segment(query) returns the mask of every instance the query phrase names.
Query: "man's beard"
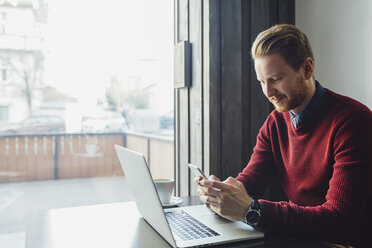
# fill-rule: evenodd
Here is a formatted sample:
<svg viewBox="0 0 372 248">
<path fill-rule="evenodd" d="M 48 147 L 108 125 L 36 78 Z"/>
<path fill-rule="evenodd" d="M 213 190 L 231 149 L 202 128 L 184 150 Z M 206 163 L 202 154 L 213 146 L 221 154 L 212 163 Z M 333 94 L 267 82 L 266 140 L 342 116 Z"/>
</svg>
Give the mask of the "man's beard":
<svg viewBox="0 0 372 248">
<path fill-rule="evenodd" d="M 275 109 L 279 112 L 287 112 L 298 107 L 305 100 L 306 96 L 307 87 L 305 81 L 303 80 L 298 80 L 297 87 L 293 89 L 293 90 L 290 94 L 291 98 L 289 98 L 285 95 L 283 94 L 279 94 L 269 98 L 269 101 L 274 105 Z M 277 104 L 274 101 L 278 99 L 282 101 Z"/>
</svg>

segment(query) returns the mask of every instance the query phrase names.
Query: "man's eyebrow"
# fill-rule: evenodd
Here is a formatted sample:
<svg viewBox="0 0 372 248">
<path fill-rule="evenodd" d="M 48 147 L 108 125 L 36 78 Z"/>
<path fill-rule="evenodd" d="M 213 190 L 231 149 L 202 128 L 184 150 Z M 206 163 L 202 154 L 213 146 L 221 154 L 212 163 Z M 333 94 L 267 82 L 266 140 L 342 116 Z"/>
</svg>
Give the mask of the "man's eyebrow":
<svg viewBox="0 0 372 248">
<path fill-rule="evenodd" d="M 273 74 L 272 77 L 281 77 L 285 75 L 286 74 L 281 72 L 279 73 Z"/>
<path fill-rule="evenodd" d="M 286 74 L 284 73 L 273 73 L 275 74 L 271 74 L 271 75 L 267 77 L 267 79 L 278 78 L 278 77 L 282 77 Z M 257 80 L 260 81 L 260 80 L 257 76 Z"/>
</svg>

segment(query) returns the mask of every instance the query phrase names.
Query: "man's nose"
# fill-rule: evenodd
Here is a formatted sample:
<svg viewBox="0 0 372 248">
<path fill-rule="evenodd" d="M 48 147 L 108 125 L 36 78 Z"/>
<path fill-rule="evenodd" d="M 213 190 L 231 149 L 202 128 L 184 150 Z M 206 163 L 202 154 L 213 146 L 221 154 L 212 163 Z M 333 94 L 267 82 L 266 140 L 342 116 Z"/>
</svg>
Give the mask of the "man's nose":
<svg viewBox="0 0 372 248">
<path fill-rule="evenodd" d="M 264 89 L 264 93 L 265 92 L 267 97 L 269 98 L 275 95 L 276 90 L 275 89 L 270 83 L 264 83 L 263 85 Z"/>
</svg>

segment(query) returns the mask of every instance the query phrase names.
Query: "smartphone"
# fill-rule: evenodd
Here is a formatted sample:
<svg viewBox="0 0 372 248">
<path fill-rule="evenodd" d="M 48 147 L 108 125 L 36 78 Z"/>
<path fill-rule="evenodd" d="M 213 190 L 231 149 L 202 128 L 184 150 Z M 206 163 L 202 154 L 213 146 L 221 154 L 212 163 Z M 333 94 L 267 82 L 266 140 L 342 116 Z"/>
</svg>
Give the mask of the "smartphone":
<svg viewBox="0 0 372 248">
<path fill-rule="evenodd" d="M 195 165 L 189 163 L 188 166 L 193 172 L 196 176 L 199 176 L 204 178 L 207 179 L 207 178 L 200 168 Z"/>
</svg>

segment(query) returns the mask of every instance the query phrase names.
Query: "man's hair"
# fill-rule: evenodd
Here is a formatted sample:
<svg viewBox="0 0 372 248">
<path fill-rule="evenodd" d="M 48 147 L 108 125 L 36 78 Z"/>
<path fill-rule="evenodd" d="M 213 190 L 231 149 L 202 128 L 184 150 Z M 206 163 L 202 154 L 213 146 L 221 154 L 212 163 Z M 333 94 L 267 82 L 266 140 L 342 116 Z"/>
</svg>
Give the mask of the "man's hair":
<svg viewBox="0 0 372 248">
<path fill-rule="evenodd" d="M 257 59 L 258 57 L 270 55 L 275 54 L 280 54 L 290 67 L 291 66 L 297 72 L 306 58 L 310 57 L 313 61 L 314 59 L 311 46 L 309 41 L 307 37 L 300 29 L 293 25 L 287 24 L 278 24 L 260 33 L 255 40 L 252 46 L 251 55 L 253 59 Z"/>
</svg>

